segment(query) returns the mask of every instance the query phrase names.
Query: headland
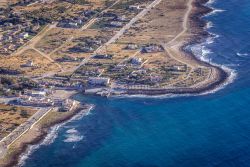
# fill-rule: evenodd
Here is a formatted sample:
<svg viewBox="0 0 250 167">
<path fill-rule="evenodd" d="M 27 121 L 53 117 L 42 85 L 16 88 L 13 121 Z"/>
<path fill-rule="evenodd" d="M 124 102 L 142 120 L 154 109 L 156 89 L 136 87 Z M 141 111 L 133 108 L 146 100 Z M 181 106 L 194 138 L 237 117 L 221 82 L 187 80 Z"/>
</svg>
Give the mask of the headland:
<svg viewBox="0 0 250 167">
<path fill-rule="evenodd" d="M 72 94 L 79 92 L 87 94 L 94 94 L 103 96 L 144 95 L 155 96 L 169 94 L 198 94 L 212 90 L 221 85 L 228 79 L 229 74 L 219 67 L 202 61 L 193 54 L 187 46 L 201 42 L 209 36 L 205 29 L 206 23 L 200 18 L 212 10 L 205 6 L 206 0 L 144 0 L 140 1 L 134 0 L 123 1 L 119 0 L 99 1 L 91 0 L 87 2 L 61 1 L 54 0 L 48 1 L 39 1 L 31 0 L 23 2 L 15 1 L 3 5 L 0 12 L 2 19 L 0 25 L 1 33 L 0 68 L 2 103 L 8 107 L 12 106 L 25 107 L 18 110 L 23 118 L 11 131 L 5 131 L 1 141 L 1 157 L 0 166 L 12 166 L 17 164 L 20 154 L 26 150 L 28 146 L 40 142 L 47 134 L 50 128 L 56 124 L 61 123 L 71 118 L 80 111 L 87 112 L 92 108 L 86 104 L 80 104 L 71 98 Z M 29 112 L 28 108 L 34 109 Z M 6 14 L 7 10 L 11 14 Z"/>
</svg>

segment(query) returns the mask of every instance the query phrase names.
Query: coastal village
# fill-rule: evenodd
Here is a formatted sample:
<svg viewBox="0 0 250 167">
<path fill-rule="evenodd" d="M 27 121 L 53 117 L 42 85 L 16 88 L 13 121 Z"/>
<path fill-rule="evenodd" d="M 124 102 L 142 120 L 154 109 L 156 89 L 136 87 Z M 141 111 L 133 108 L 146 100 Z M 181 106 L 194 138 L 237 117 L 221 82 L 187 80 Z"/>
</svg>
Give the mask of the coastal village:
<svg viewBox="0 0 250 167">
<path fill-rule="evenodd" d="M 195 33 L 188 29 L 193 26 L 188 20 L 187 15 L 191 14 L 192 0 L 97 0 L 13 0 L 0 3 L 0 91 L 1 95 L 0 100 L 1 104 L 0 111 L 0 158 L 4 158 L 8 152 L 8 148 L 19 139 L 21 135 L 26 134 L 33 126 L 37 126 L 39 120 L 48 119 L 54 116 L 52 121 L 57 122 L 56 116 L 64 118 L 74 114 L 74 111 L 80 108 L 89 111 L 92 106 L 81 104 L 70 97 L 76 93 L 80 93 L 104 96 L 108 97 L 113 96 L 141 94 L 146 95 L 155 95 L 173 93 L 179 94 L 184 93 L 200 92 L 206 87 L 214 84 L 219 73 L 215 67 L 202 63 L 182 51 L 189 48 L 183 47 Z"/>
</svg>

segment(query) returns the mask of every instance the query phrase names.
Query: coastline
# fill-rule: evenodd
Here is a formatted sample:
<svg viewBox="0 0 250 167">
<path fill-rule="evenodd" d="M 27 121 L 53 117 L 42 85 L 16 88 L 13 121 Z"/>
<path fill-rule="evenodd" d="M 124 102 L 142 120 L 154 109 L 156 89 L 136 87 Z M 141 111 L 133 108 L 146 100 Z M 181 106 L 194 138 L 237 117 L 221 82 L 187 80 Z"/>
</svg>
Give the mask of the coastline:
<svg viewBox="0 0 250 167">
<path fill-rule="evenodd" d="M 83 113 L 87 113 L 94 107 L 86 104 L 78 104 L 77 106 L 70 111 L 63 113 L 63 115 L 51 117 L 51 115 L 46 116 L 45 118 L 40 121 L 31 129 L 27 132 L 11 145 L 7 152 L 6 156 L 2 159 L 1 158 L 0 165 L 2 167 L 12 167 L 18 164 L 23 153 L 25 153 L 31 145 L 36 145 L 42 142 L 50 132 L 51 128 L 66 122 L 72 119 L 78 114 L 82 112 Z M 56 110 L 51 114 L 56 114 L 59 112 Z"/>
<path fill-rule="evenodd" d="M 197 57 L 190 51 L 186 49 L 186 47 L 195 44 L 200 43 L 211 35 L 205 30 L 206 21 L 202 19 L 202 15 L 203 16 L 213 11 L 214 10 L 204 5 L 210 0 L 193 0 L 192 4 L 193 4 L 192 12 L 189 16 L 189 22 L 191 22 L 192 29 L 189 26 L 188 31 L 192 30 L 191 31 L 191 37 L 184 43 L 178 48 L 180 52 L 182 52 L 191 59 L 201 65 L 210 67 L 214 69 L 214 78 L 203 84 L 198 88 L 179 88 L 173 89 L 137 90 L 131 90 L 131 92 L 127 91 L 129 95 L 160 95 L 173 94 L 177 95 L 194 94 L 198 94 L 213 90 L 226 82 L 229 77 L 229 73 L 224 70 L 220 67 L 201 60 Z M 8 154 L 6 163 L 2 165 L 0 162 L 0 166 L 5 167 L 11 167 L 18 164 L 20 159 L 20 155 L 28 149 L 29 145 L 34 145 L 39 143 L 44 140 L 44 139 L 48 134 L 50 128 L 54 126 L 62 123 L 69 120 L 82 110 L 82 107 L 72 112 L 68 115 L 62 118 L 57 118 L 48 124 L 39 128 L 36 132 L 32 131 L 27 132 L 28 135 L 34 133 L 35 135 L 28 141 L 21 143 L 19 147 L 14 151 Z"/>
<path fill-rule="evenodd" d="M 168 94 L 175 95 L 183 95 L 187 94 L 194 95 L 200 94 L 208 92 L 215 90 L 219 87 L 226 84 L 230 76 L 230 73 L 221 67 L 219 65 L 204 61 L 197 57 L 191 50 L 187 49 L 187 47 L 197 44 L 203 43 L 208 38 L 212 36 L 205 28 L 207 24 L 206 20 L 202 19 L 202 17 L 214 11 L 213 9 L 205 5 L 210 1 L 208 0 L 193 0 L 191 13 L 189 15 L 189 21 L 190 25 L 188 26 L 188 30 L 192 35 L 188 39 L 183 41 L 180 46 L 175 49 L 182 53 L 192 61 L 200 65 L 211 68 L 213 71 L 213 78 L 207 79 L 204 83 L 199 85 L 199 87 L 188 88 L 164 89 L 159 88 L 146 90 L 144 89 L 133 89 L 127 90 L 126 95 L 134 95 L 132 96 L 140 95 L 151 96 L 170 95 Z"/>
</svg>

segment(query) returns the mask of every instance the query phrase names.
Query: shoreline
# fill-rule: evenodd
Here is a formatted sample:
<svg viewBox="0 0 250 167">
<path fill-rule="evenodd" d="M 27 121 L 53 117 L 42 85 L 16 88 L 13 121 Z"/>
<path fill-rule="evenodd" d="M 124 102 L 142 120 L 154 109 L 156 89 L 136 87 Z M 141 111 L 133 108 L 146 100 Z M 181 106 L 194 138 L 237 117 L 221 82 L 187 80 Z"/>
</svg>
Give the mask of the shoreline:
<svg viewBox="0 0 250 167">
<path fill-rule="evenodd" d="M 206 82 L 199 87 L 183 88 L 178 88 L 162 89 L 160 88 L 144 90 L 146 89 L 134 89 L 126 90 L 125 95 L 132 96 L 141 95 L 149 96 L 174 95 L 183 95 L 188 94 L 193 95 L 200 94 L 212 91 L 225 84 L 230 77 L 230 73 L 218 65 L 208 62 L 202 60 L 197 57 L 192 51 L 186 48 L 195 44 L 199 44 L 203 42 L 208 38 L 212 36 L 205 28 L 207 24 L 206 20 L 202 19 L 202 17 L 214 11 L 212 8 L 206 5 L 210 0 L 193 0 L 191 13 L 189 15 L 189 20 L 190 24 L 187 30 L 191 32 L 191 37 L 186 40 L 177 48 L 179 52 L 181 52 L 192 61 L 194 61 L 198 64 L 206 67 L 210 67 L 213 71 L 214 77 L 211 79 L 207 79 Z"/>
<path fill-rule="evenodd" d="M 186 47 L 196 44 L 201 43 L 211 35 L 205 30 L 206 21 L 202 19 L 203 16 L 213 11 L 213 9 L 204 5 L 210 0 L 193 0 L 192 4 L 193 6 L 192 10 L 189 16 L 189 20 L 191 27 L 191 29 L 189 25 L 188 31 L 191 31 L 191 37 L 187 40 L 184 41 L 178 49 L 181 53 L 182 52 L 191 59 L 201 65 L 210 67 L 214 69 L 215 78 L 209 80 L 210 82 L 202 84 L 199 88 L 183 88 L 169 89 L 165 89 L 151 90 L 153 89 L 145 90 L 132 90 L 130 93 L 128 89 L 128 94 L 124 94 L 129 96 L 144 95 L 156 96 L 165 95 L 179 95 L 192 94 L 190 95 L 200 94 L 209 91 L 214 90 L 225 83 L 229 77 L 229 73 L 220 67 L 201 60 L 192 53 L 192 51 L 187 50 Z M 30 140 L 31 141 L 21 143 L 19 148 L 15 150 L 9 156 L 8 154 L 6 163 L 1 167 L 12 167 L 18 164 L 22 155 L 26 152 L 30 145 L 36 145 L 42 142 L 46 137 L 49 133 L 51 128 L 57 125 L 64 123 L 69 120 L 82 111 L 82 108 L 78 108 L 65 117 L 61 119 L 56 117 L 53 122 L 51 122 L 45 126 L 38 129 L 35 134 Z M 31 133 L 34 131 L 30 131 L 26 133 Z M 0 166 L 2 165 L 0 162 Z"/>
<path fill-rule="evenodd" d="M 28 148 L 33 145 L 36 145 L 42 142 L 50 132 L 51 128 L 64 123 L 72 119 L 78 114 L 82 112 L 84 113 L 84 114 L 89 112 L 92 108 L 93 106 L 85 104 L 84 105 L 80 104 L 79 103 L 77 107 L 65 113 L 67 115 L 64 115 L 58 118 L 49 118 L 52 119 L 47 122 L 43 122 L 43 120 L 37 123 L 35 127 L 31 129 L 18 139 L 8 150 L 6 155 L 2 160 L 1 158 L 0 165 L 2 167 L 12 167 L 19 164 L 22 156 L 27 150 L 28 152 Z M 59 111 L 55 111 L 53 112 L 57 112 Z"/>
<path fill-rule="evenodd" d="M 88 109 L 81 110 L 83 109 L 79 108 L 79 110 L 75 112 L 70 117 L 63 119 L 65 120 L 58 121 L 58 123 L 55 123 L 49 127 L 47 127 L 48 129 L 46 132 L 45 136 L 42 136 L 41 140 L 38 141 L 33 144 L 29 144 L 25 150 L 20 154 L 19 155 L 16 165 L 20 166 L 23 165 L 23 161 L 25 164 L 25 161 L 28 157 L 32 152 L 34 150 L 39 149 L 40 146 L 49 144 L 54 141 L 54 140 L 57 136 L 57 131 L 58 133 L 59 128 L 63 126 L 69 122 L 74 121 L 72 120 L 78 119 L 87 115 L 91 111 L 94 106 L 92 105 L 87 105 L 88 107 Z M 12 166 L 8 166 L 6 167 L 10 167 Z M 31 153 L 30 152 L 31 150 Z"/>
</svg>

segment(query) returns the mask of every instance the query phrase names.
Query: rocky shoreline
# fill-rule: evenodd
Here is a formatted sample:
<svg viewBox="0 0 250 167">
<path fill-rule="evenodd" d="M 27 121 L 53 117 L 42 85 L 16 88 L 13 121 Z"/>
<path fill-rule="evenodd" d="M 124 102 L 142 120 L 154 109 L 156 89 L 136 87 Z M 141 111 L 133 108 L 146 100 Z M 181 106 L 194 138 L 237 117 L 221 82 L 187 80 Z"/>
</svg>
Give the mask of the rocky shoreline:
<svg viewBox="0 0 250 167">
<path fill-rule="evenodd" d="M 91 108 L 91 106 L 87 105 L 81 105 L 71 111 L 69 111 L 69 113 L 59 118 L 53 120 L 45 124 L 43 124 L 41 123 L 39 130 L 32 134 L 32 138 L 28 141 L 23 141 L 19 142 L 21 143 L 19 147 L 17 148 L 12 152 L 7 155 L 0 164 L 1 167 L 12 167 L 18 164 L 20 160 L 20 155 L 26 151 L 30 145 L 35 145 L 41 143 L 48 134 L 50 130 L 50 128 L 54 126 L 65 122 L 71 119 L 76 115 L 83 111 L 86 112 L 90 110 Z M 32 133 L 28 131 L 27 134 L 28 135 Z"/>
<path fill-rule="evenodd" d="M 209 13 L 210 13 L 214 10 L 205 5 L 210 0 L 194 0 L 193 5 L 193 10 L 191 15 L 190 16 L 191 25 L 193 26 L 191 30 L 195 31 L 194 36 L 194 37 L 190 39 L 187 43 L 181 47 L 181 50 L 189 55 L 191 55 L 196 61 L 205 66 L 211 67 L 215 69 L 217 72 L 217 76 L 213 82 L 212 82 L 208 85 L 204 85 L 203 87 L 199 88 L 198 89 L 191 92 L 186 92 L 189 93 L 194 93 L 198 94 L 201 93 L 215 89 L 219 86 L 226 82 L 230 74 L 224 70 L 220 67 L 201 60 L 198 58 L 192 53 L 186 49 L 185 48 L 192 45 L 204 42 L 207 38 L 211 36 L 208 31 L 204 30 L 208 22 L 201 18 Z"/>
<path fill-rule="evenodd" d="M 194 0 L 193 3 L 193 8 L 191 13 L 189 17 L 190 19 L 190 23 L 191 27 L 189 27 L 189 31 L 191 31 L 192 37 L 187 40 L 179 49 L 180 51 L 185 53 L 185 56 L 188 56 L 190 60 L 191 59 L 197 62 L 198 64 L 212 68 L 215 74 L 215 76 L 213 79 L 199 87 L 192 88 L 160 89 L 147 89 L 149 90 L 141 89 L 133 89 L 127 90 L 126 94 L 131 95 L 148 95 L 153 96 L 171 94 L 199 94 L 213 90 L 225 83 L 229 77 L 230 74 L 220 67 L 201 60 L 194 55 L 190 50 L 186 49 L 188 45 L 189 46 L 200 43 L 204 42 L 210 35 L 205 29 L 207 22 L 201 18 L 203 17 L 203 16 L 213 11 L 214 10 L 204 5 L 210 0 Z"/>
<path fill-rule="evenodd" d="M 207 0 L 194 0 L 193 4 L 193 8 L 191 13 L 189 17 L 192 28 L 189 28 L 189 31 L 191 31 L 192 37 L 181 46 L 179 50 L 184 53 L 199 64 L 213 68 L 215 76 L 210 82 L 206 83 L 199 87 L 195 88 L 187 88 L 165 89 L 152 89 L 148 90 L 132 89 L 127 91 L 127 94 L 132 95 L 136 95 L 140 94 L 147 95 L 154 95 L 177 94 L 199 94 L 208 91 L 212 90 L 223 84 L 228 79 L 229 75 L 226 71 L 219 67 L 200 60 L 190 51 L 186 49 L 186 47 L 194 44 L 201 43 L 205 39 L 209 37 L 209 33 L 205 30 L 206 22 L 201 17 L 208 13 L 212 11 L 212 9 L 204 5 L 209 1 Z M 50 128 L 56 125 L 64 122 L 70 119 L 84 109 L 81 107 L 64 117 L 55 119 L 48 124 L 39 128 L 39 132 L 34 135 L 31 140 L 27 142 L 23 142 L 19 148 L 15 150 L 6 158 L 4 163 L 0 165 L 2 167 L 12 167 L 16 165 L 19 161 L 20 155 L 28 149 L 29 145 L 34 145 L 39 143 L 46 137 L 48 133 Z"/>
</svg>

